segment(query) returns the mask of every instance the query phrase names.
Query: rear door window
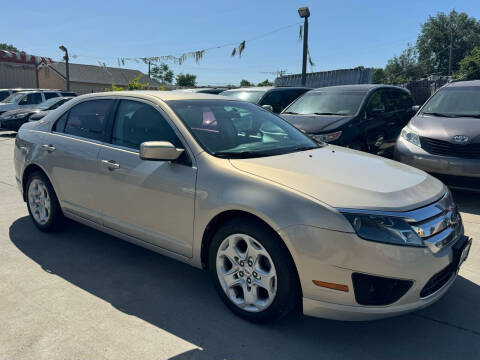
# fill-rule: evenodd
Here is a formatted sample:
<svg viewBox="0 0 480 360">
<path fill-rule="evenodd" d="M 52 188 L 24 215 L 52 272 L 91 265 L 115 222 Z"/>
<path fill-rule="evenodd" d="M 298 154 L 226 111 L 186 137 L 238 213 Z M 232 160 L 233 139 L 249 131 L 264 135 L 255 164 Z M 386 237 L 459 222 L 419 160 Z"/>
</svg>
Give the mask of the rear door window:
<svg viewBox="0 0 480 360">
<path fill-rule="evenodd" d="M 97 100 L 92 100 L 83 102 L 70 109 L 67 121 L 65 126 L 64 133 L 100 141 L 104 140 L 106 124 L 108 115 L 113 103 L 113 100 L 107 99 L 101 99 Z"/>
<path fill-rule="evenodd" d="M 41 103 L 43 100 L 41 94 L 42 93 L 30 93 L 26 95 L 25 95 L 21 101 L 20 101 L 19 105 L 32 105 Z"/>
</svg>

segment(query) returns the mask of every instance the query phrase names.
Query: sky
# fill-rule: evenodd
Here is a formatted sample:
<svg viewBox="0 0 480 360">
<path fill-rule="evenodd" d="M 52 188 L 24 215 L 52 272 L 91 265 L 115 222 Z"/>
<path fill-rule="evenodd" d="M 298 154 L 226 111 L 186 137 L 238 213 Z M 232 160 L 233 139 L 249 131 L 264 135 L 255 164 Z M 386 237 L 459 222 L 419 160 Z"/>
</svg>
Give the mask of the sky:
<svg viewBox="0 0 480 360">
<path fill-rule="evenodd" d="M 480 19 L 480 0 L 415 0 L 390 1 L 382 0 L 345 1 L 293 0 L 176 0 L 136 1 L 82 0 L 17 1 L 11 0 L 0 0 L 0 42 L 11 44 L 30 54 L 49 57 L 56 61 L 61 61 L 63 54 L 57 47 L 62 44 L 68 48 L 72 62 L 97 65 L 101 62 L 118 68 L 118 58 L 136 58 L 169 55 L 179 56 L 183 53 L 230 44 L 226 47 L 208 50 L 198 64 L 192 58 L 180 66 L 167 62 L 175 73 L 191 73 L 197 75 L 197 85 L 215 85 L 238 84 L 242 78 L 257 83 L 265 79 L 274 80 L 276 71 L 284 70 L 288 73 L 301 73 L 302 45 L 298 38 L 301 20 L 296 9 L 308 5 L 311 14 L 309 21 L 309 48 L 314 65 L 313 72 L 356 67 L 383 67 L 392 56 L 400 54 L 408 43 L 415 43 L 421 25 L 431 15 L 456 9 Z M 231 57 L 231 51 L 245 39 L 246 47 L 241 57 Z M 121 67 L 138 69 L 146 73 L 149 68 L 144 64 L 131 61 Z"/>
</svg>

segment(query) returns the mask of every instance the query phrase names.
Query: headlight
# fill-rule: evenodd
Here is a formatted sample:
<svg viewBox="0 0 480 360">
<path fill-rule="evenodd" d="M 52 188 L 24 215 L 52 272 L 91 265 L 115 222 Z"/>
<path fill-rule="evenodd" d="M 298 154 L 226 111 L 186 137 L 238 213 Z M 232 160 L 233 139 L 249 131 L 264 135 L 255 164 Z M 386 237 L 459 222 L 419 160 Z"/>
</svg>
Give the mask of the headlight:
<svg viewBox="0 0 480 360">
<path fill-rule="evenodd" d="M 365 214 L 343 213 L 343 215 L 347 218 L 358 235 L 360 237 L 366 240 L 398 245 L 417 246 L 424 246 L 422 239 L 417 234 L 411 226 L 402 218 L 386 216 Z"/>
<path fill-rule="evenodd" d="M 401 137 L 407 141 L 419 147 L 421 147 L 420 136 L 407 127 L 406 127 L 402 129 L 401 133 Z"/>
<path fill-rule="evenodd" d="M 29 114 L 27 113 L 21 113 L 13 115 L 13 118 L 17 119 L 25 117 Z"/>
<path fill-rule="evenodd" d="M 342 133 L 342 131 L 338 131 L 338 132 L 329 133 L 327 134 L 311 135 L 311 137 L 315 140 L 319 142 L 331 142 L 336 140 L 339 139 Z"/>
</svg>

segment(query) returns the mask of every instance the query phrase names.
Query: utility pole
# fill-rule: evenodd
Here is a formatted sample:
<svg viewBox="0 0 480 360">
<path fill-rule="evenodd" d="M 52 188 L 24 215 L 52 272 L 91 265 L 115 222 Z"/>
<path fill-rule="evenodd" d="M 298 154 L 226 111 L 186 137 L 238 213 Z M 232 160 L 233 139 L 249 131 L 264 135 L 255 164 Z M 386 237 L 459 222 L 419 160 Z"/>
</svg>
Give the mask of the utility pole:
<svg viewBox="0 0 480 360">
<path fill-rule="evenodd" d="M 306 73 L 307 65 L 308 43 L 308 18 L 310 15 L 309 8 L 307 7 L 302 7 L 298 9 L 298 12 L 301 18 L 304 18 L 304 22 L 303 43 L 303 50 L 302 69 L 301 84 L 302 86 L 306 86 Z"/>
<path fill-rule="evenodd" d="M 150 80 L 151 78 L 151 61 L 148 61 L 148 76 Z"/>
<path fill-rule="evenodd" d="M 69 57 L 67 48 L 65 46 L 61 45 L 60 47 L 59 45 L 59 49 L 63 51 L 65 54 L 63 58 L 64 58 L 66 65 L 66 90 L 69 91 L 70 89 L 70 85 L 69 66 Z"/>
<path fill-rule="evenodd" d="M 449 60 L 448 71 L 448 75 L 450 78 L 452 71 L 452 64 L 453 46 L 453 28 L 451 25 L 450 30 L 450 38 L 449 55 Z"/>
</svg>

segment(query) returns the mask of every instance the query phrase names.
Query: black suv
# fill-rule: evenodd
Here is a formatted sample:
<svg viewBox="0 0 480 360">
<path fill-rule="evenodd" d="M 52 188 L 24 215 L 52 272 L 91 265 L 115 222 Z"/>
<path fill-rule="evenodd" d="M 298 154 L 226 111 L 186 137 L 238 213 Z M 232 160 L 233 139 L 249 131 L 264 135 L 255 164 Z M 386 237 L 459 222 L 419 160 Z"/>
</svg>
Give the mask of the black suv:
<svg viewBox="0 0 480 360">
<path fill-rule="evenodd" d="M 366 85 L 351 85 L 335 86 L 315 89 L 308 92 L 294 102 L 283 111 L 280 116 L 318 141 L 326 142 L 384 156 L 392 156 L 396 141 L 402 129 L 408 122 L 414 114 L 414 101 L 409 91 L 403 88 L 394 86 L 370 84 Z"/>
<path fill-rule="evenodd" d="M 257 104 L 275 113 L 279 113 L 293 101 L 306 92 L 310 90 L 310 88 L 298 87 L 249 87 L 247 88 L 242 88 L 227 90 L 220 93 L 222 95 L 233 97 L 242 100 Z"/>
</svg>

